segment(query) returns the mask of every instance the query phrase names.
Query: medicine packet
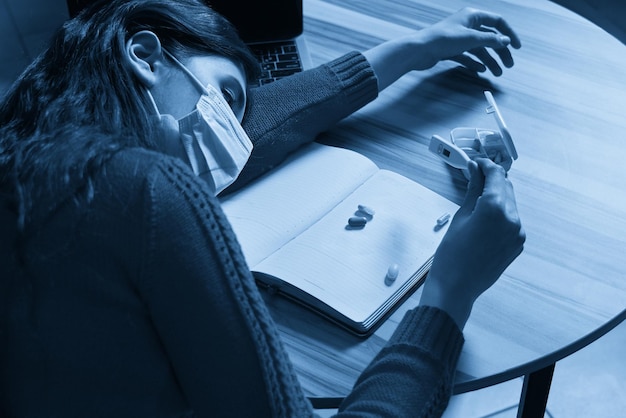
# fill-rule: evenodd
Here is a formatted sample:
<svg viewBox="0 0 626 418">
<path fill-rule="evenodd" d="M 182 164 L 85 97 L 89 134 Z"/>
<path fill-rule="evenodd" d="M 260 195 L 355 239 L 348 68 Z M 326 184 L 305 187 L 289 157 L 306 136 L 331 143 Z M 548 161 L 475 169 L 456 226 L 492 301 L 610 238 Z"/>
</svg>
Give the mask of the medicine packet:
<svg viewBox="0 0 626 418">
<path fill-rule="evenodd" d="M 461 127 L 455 128 L 450 132 L 450 142 L 437 135 L 433 135 L 430 142 L 429 150 L 453 167 L 461 169 L 467 178 L 469 178 L 469 172 L 466 164 L 471 160 L 482 157 L 490 159 L 501 166 L 507 171 L 511 168 L 513 162 L 518 156 L 513 140 L 491 92 L 483 91 L 488 103 L 486 112 L 494 114 L 499 130 L 495 131 L 490 129 Z"/>
</svg>

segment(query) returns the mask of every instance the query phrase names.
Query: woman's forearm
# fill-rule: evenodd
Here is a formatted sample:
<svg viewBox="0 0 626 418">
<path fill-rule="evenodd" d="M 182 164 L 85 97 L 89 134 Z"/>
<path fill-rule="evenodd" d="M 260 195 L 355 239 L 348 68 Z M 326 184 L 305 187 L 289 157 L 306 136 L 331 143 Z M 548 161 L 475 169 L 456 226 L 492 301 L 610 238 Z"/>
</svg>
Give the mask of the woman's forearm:
<svg viewBox="0 0 626 418">
<path fill-rule="evenodd" d="M 375 75 L 370 65 L 363 55 L 357 52 L 349 53 L 326 64 L 251 91 L 249 95 L 249 105 L 242 124 L 254 145 L 253 152 L 246 167 L 237 180 L 227 191 L 233 191 L 279 164 L 291 153 L 304 144 L 312 142 L 317 136 L 377 97 L 378 87 Z"/>
</svg>

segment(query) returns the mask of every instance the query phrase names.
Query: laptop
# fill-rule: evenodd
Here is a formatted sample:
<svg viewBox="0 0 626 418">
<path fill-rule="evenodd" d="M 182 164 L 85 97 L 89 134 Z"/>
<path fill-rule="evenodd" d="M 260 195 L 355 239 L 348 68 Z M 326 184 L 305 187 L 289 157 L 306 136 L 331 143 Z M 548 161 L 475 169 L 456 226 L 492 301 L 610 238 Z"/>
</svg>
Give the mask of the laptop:
<svg viewBox="0 0 626 418">
<path fill-rule="evenodd" d="M 303 21 L 302 0 L 209 0 L 208 3 L 217 11 L 228 19 L 237 29 L 241 38 L 248 44 L 257 57 L 262 67 L 262 74 L 258 81 L 260 85 L 266 84 L 295 73 L 312 67 L 311 61 L 303 35 Z"/>
<path fill-rule="evenodd" d="M 227 18 L 237 29 L 241 38 L 246 42 L 257 57 L 263 70 L 257 84 L 263 85 L 312 67 L 311 61 L 303 35 L 303 21 L 302 0 L 203 0 L 215 10 Z M 70 16 L 75 16 L 81 9 L 96 0 L 66 0 Z"/>
</svg>

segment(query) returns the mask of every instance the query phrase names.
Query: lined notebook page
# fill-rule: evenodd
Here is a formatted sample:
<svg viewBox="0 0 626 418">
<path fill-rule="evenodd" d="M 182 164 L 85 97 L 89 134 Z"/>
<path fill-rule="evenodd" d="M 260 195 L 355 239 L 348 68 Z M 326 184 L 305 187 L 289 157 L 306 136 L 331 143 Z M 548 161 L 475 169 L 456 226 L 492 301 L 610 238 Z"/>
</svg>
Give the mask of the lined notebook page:
<svg viewBox="0 0 626 418">
<path fill-rule="evenodd" d="M 357 153 L 349 150 L 312 143 L 296 153 L 280 166 L 245 188 L 222 199 L 222 207 L 238 238 L 249 266 L 252 267 L 304 231 L 321 218 L 379 169 L 372 161 Z"/>
<path fill-rule="evenodd" d="M 347 196 L 322 218 L 260 263 L 252 266 L 252 270 L 262 272 L 284 280 L 317 298 L 356 322 L 363 322 L 382 304 L 433 255 L 447 227 L 436 229 L 436 220 L 444 213 L 454 214 L 458 206 L 417 183 L 390 171 L 380 170 Z M 348 218 L 353 216 L 360 203 L 372 207 L 377 212 L 362 230 L 346 228 Z M 401 272 L 392 286 L 385 285 L 385 278 L 388 268 L 392 263 L 398 264 Z"/>
</svg>

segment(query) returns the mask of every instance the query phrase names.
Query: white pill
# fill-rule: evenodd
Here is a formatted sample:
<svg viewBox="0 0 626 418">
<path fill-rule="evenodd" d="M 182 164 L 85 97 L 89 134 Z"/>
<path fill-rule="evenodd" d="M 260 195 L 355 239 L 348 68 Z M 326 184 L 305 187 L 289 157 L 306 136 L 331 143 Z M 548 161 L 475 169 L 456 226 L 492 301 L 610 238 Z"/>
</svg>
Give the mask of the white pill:
<svg viewBox="0 0 626 418">
<path fill-rule="evenodd" d="M 375 212 L 375 210 L 368 206 L 359 204 L 358 206 L 358 210 L 364 213 L 369 216 L 374 216 Z"/>
<path fill-rule="evenodd" d="M 355 216 L 348 218 L 348 224 L 353 227 L 363 227 L 367 224 L 367 219 L 363 217 Z"/>
<path fill-rule="evenodd" d="M 388 285 L 392 284 L 397 278 L 399 274 L 399 268 L 398 264 L 394 263 L 388 267 L 387 273 L 385 279 L 385 283 Z"/>
<path fill-rule="evenodd" d="M 445 214 L 438 218 L 436 222 L 437 224 L 437 226 L 442 226 L 446 224 L 449 220 L 451 216 L 449 213 L 445 213 Z"/>
</svg>

